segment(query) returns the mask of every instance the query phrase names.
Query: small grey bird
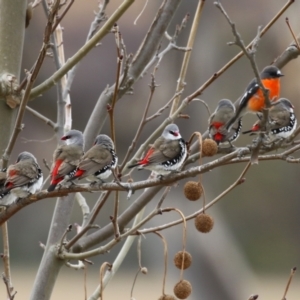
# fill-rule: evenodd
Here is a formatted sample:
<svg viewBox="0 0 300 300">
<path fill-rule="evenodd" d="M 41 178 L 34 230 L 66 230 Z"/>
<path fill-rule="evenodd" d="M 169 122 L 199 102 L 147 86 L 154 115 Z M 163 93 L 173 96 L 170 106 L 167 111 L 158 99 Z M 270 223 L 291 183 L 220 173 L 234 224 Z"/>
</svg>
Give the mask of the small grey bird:
<svg viewBox="0 0 300 300">
<path fill-rule="evenodd" d="M 165 128 L 162 134 L 154 143 L 147 152 L 145 156 L 135 164 L 129 166 L 129 168 L 138 167 L 138 169 L 148 169 L 155 172 L 160 175 L 164 175 L 168 174 L 173 171 L 177 171 L 183 164 L 187 156 L 187 149 L 186 144 L 179 132 L 179 127 L 175 124 L 168 124 Z"/>
<path fill-rule="evenodd" d="M 239 135 L 242 125 L 241 118 L 239 118 L 237 122 L 228 130 L 226 127 L 227 122 L 234 117 L 235 113 L 235 107 L 231 101 L 227 99 L 220 100 L 216 109 L 210 117 L 208 121 L 209 125 L 209 135 L 217 144 L 227 142 L 231 143 L 237 139 Z"/>
<path fill-rule="evenodd" d="M 10 193 L 15 196 L 15 201 L 19 198 L 23 198 L 27 197 L 31 194 L 35 193 L 41 189 L 43 181 L 43 175 L 41 170 L 34 155 L 28 152 L 21 152 L 18 157 L 16 163 L 9 166 L 6 173 L 6 180 L 3 188 L 0 195 L 0 200 Z M 9 202 L 4 204 L 10 204 Z"/>
<path fill-rule="evenodd" d="M 51 182 L 48 188 L 48 192 L 53 191 L 59 183 L 60 184 L 64 179 L 68 180 L 70 176 L 74 171 L 79 163 L 81 157 L 83 156 L 84 140 L 82 132 L 75 130 L 71 130 L 65 134 L 61 139 L 66 142 L 66 144 L 58 146 L 53 155 L 53 162 L 51 168 Z"/>
<path fill-rule="evenodd" d="M 109 136 L 101 134 L 96 137 L 93 147 L 84 154 L 72 176 L 71 175 L 71 180 L 76 179 L 81 179 L 85 178 L 90 181 L 97 182 L 104 182 L 103 180 L 107 178 L 111 175 L 112 171 L 117 165 L 118 159 L 114 149 L 114 143 Z"/>
<path fill-rule="evenodd" d="M 267 135 L 271 141 L 280 138 L 287 138 L 292 135 L 295 130 L 297 126 L 297 121 L 296 117 L 294 113 L 294 107 L 290 101 L 285 98 L 281 98 L 276 102 L 272 105 L 269 111 L 269 124 L 266 124 L 267 131 Z M 258 133 L 261 131 L 261 124 L 262 120 L 260 118 L 252 127 L 250 130 L 242 132 L 245 134 L 250 133 L 250 135 Z"/>
</svg>

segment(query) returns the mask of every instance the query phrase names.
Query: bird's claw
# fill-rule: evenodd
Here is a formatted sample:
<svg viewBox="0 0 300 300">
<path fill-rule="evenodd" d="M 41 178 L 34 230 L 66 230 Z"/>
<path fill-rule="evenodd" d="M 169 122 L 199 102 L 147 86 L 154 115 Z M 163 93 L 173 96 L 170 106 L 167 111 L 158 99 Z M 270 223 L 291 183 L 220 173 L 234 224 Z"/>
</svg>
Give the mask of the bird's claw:
<svg viewBox="0 0 300 300">
<path fill-rule="evenodd" d="M 99 181 L 94 181 L 90 183 L 91 188 L 92 187 L 98 187 L 99 188 L 106 182 L 100 179 Z"/>
</svg>

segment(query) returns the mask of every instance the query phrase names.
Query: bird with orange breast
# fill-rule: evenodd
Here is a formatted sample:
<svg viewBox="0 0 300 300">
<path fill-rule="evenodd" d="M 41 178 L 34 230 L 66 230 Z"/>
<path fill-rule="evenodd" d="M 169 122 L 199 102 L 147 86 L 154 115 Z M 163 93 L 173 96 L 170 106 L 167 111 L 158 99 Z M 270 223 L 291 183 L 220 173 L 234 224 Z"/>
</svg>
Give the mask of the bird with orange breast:
<svg viewBox="0 0 300 300">
<path fill-rule="evenodd" d="M 256 78 L 254 78 L 249 84 L 244 94 L 239 102 L 235 115 L 227 124 L 226 127 L 228 129 L 234 124 L 239 117 L 248 112 L 252 112 L 254 113 L 261 112 L 264 107 L 265 109 L 265 98 L 262 89 L 260 88 Z M 264 87 L 269 90 L 269 98 L 272 103 L 278 100 L 280 93 L 280 79 L 283 75 L 279 69 L 276 66 L 272 65 L 264 68 L 260 75 L 261 81 Z"/>
</svg>

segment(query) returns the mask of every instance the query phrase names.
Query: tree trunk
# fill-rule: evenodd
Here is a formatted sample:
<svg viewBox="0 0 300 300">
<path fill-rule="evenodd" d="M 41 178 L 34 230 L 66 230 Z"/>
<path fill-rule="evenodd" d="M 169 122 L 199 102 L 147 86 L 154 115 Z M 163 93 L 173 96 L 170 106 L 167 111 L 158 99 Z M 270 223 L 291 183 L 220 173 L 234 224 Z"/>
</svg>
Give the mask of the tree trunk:
<svg viewBox="0 0 300 300">
<path fill-rule="evenodd" d="M 19 81 L 24 41 L 25 25 L 25 18 L 27 3 L 27 1 L 21 0 L 8 1 L 6 0 L 0 0 L 0 77 L 8 73 L 14 75 L 18 83 Z M 14 124 L 16 113 L 15 115 L 16 110 L 12 109 L 5 104 L 5 97 L 1 91 L 4 90 L 0 88 L 0 148 L 2 154 L 7 145 L 10 135 L 7 133 L 11 133 Z"/>
</svg>

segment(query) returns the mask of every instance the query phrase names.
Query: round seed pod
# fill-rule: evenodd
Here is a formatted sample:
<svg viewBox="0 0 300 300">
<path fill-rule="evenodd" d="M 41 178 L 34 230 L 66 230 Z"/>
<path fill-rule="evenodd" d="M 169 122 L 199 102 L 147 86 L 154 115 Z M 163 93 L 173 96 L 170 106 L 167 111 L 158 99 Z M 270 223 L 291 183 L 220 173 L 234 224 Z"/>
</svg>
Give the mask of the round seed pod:
<svg viewBox="0 0 300 300">
<path fill-rule="evenodd" d="M 184 194 L 187 199 L 191 201 L 195 201 L 199 199 L 201 196 L 203 192 L 203 190 L 202 185 L 198 182 L 192 181 L 188 181 L 184 186 Z"/>
<path fill-rule="evenodd" d="M 185 299 L 191 294 L 192 288 L 192 287 L 189 281 L 185 280 L 180 280 L 174 287 L 174 293 L 177 298 L 181 299 Z"/>
<path fill-rule="evenodd" d="M 147 274 L 148 273 L 148 269 L 146 267 L 142 267 L 141 270 L 141 271 L 143 274 Z"/>
<path fill-rule="evenodd" d="M 192 262 L 192 257 L 190 253 L 186 251 L 185 252 L 181 251 L 180 251 L 176 253 L 174 257 L 174 262 L 175 266 L 179 269 L 181 269 L 182 265 L 184 270 L 185 269 L 189 268 Z M 183 260 L 183 252 L 184 254 L 184 263 Z M 183 266 L 182 264 L 183 261 Z"/>
<path fill-rule="evenodd" d="M 174 296 L 170 295 L 163 295 L 161 296 L 160 296 L 158 300 L 176 300 L 176 298 Z"/>
<path fill-rule="evenodd" d="M 203 233 L 207 233 L 211 231 L 214 225 L 214 221 L 212 217 L 206 214 L 201 213 L 197 215 L 195 219 L 195 226 L 197 230 Z"/>
<path fill-rule="evenodd" d="M 218 149 L 218 145 L 217 144 L 214 140 L 210 139 L 205 139 L 202 144 L 202 156 L 215 156 L 213 155 L 217 154 Z"/>
</svg>

